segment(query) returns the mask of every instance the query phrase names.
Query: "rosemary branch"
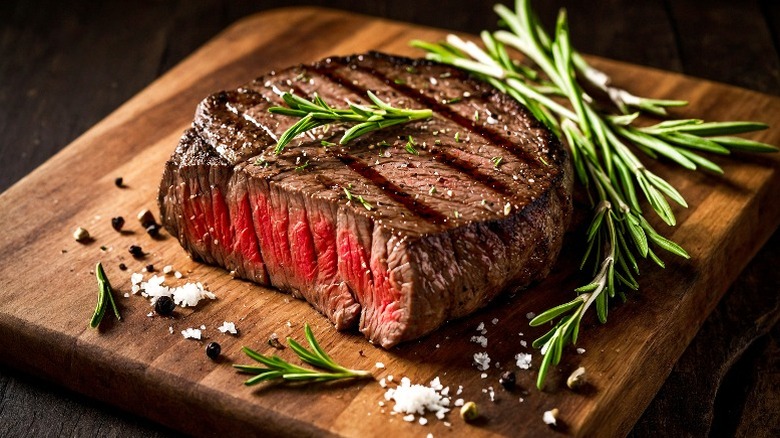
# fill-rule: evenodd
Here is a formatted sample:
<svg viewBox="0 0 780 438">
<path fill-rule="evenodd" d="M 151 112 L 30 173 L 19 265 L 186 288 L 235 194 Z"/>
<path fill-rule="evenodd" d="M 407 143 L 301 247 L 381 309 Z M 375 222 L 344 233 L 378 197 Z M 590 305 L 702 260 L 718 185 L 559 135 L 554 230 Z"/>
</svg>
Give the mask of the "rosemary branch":
<svg viewBox="0 0 780 438">
<path fill-rule="evenodd" d="M 116 318 L 121 321 L 121 316 L 113 296 L 112 288 L 108 280 L 101 263 L 98 261 L 95 271 L 98 284 L 98 301 L 94 312 L 89 324 L 90 328 L 97 328 L 105 315 L 106 307 L 110 304 Z"/>
<path fill-rule="evenodd" d="M 282 97 L 288 107 L 277 106 L 269 108 L 268 112 L 300 118 L 301 119 L 282 134 L 278 141 L 274 153 L 279 154 L 292 139 L 305 132 L 330 123 L 339 122 L 355 125 L 346 131 L 338 143 L 342 145 L 354 139 L 373 131 L 417 120 L 423 120 L 431 117 L 433 112 L 429 109 L 401 109 L 393 107 L 384 102 L 370 91 L 366 92 L 373 105 L 362 105 L 350 103 L 348 109 L 341 109 L 330 107 L 316 92 L 311 102 L 290 93 L 284 93 Z"/>
<path fill-rule="evenodd" d="M 547 34 L 532 11 L 529 0 L 516 0 L 515 12 L 500 3 L 493 8 L 509 30 L 480 33 L 484 48 L 450 34 L 444 42 L 436 44 L 415 40 L 411 44 L 428 52 L 427 58 L 466 70 L 522 103 L 540 120 L 568 143 L 578 180 L 587 190 L 593 210 L 593 218 L 586 232 L 588 244 L 580 268 L 592 264 L 593 276 L 590 282 L 574 290 L 578 295 L 571 301 L 544 311 L 531 321 L 532 327 L 557 320 L 549 331 L 534 342 L 534 347 L 541 348 L 543 358 L 537 381 L 539 389 L 543 386 L 549 367 L 559 363 L 565 346 L 576 343 L 582 318 L 594 304 L 599 322 L 606 323 L 608 300 L 618 295 L 625 300 L 624 289 L 637 290 L 638 258 L 649 258 L 663 268 L 665 264 L 654 251 L 660 249 L 681 257 L 690 258 L 685 249 L 656 232 L 646 219 L 639 197 L 639 192 L 659 217 L 669 226 L 677 224 L 669 201 L 687 207 L 685 200 L 672 185 L 646 168 L 635 150 L 652 159 L 663 157 L 689 170 L 703 169 L 722 174 L 722 169 L 699 153 L 728 154 L 732 151 L 777 152 L 777 147 L 730 135 L 764 129 L 767 125 L 754 122 L 706 122 L 696 119 L 667 120 L 648 127 L 637 126 L 635 122 L 641 113 L 657 116 L 667 116 L 666 108 L 687 105 L 686 101 L 653 99 L 636 96 L 612 85 L 607 75 L 589 65 L 571 45 L 565 9 L 560 11 L 553 38 Z M 605 93 L 617 111 L 597 106 L 594 98 L 584 91 L 583 84 L 588 84 Z M 520 51 L 535 67 L 530 67 L 510 58 L 508 47 Z"/>
<path fill-rule="evenodd" d="M 280 379 L 288 381 L 300 381 L 319 382 L 343 379 L 354 379 L 373 378 L 372 374 L 368 371 L 349 369 L 338 364 L 322 349 L 316 340 L 308 324 L 305 324 L 304 329 L 306 338 L 311 348 L 310 350 L 289 337 L 287 341 L 290 347 L 302 361 L 325 371 L 320 371 L 291 364 L 275 355 L 270 357 L 261 354 L 247 347 L 243 347 L 242 351 L 250 358 L 264 365 L 264 367 L 234 364 L 233 366 L 241 372 L 256 375 L 245 381 L 245 385 L 250 386 L 265 381 Z"/>
</svg>

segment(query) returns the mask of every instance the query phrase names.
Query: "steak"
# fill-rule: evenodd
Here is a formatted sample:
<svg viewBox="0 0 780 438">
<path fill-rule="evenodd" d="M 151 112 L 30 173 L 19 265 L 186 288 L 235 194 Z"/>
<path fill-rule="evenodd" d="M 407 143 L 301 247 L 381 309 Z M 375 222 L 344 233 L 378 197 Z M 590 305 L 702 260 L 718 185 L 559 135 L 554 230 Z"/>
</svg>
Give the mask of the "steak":
<svg viewBox="0 0 780 438">
<path fill-rule="evenodd" d="M 571 172 L 568 154 L 559 141 L 518 102 L 459 70 L 425 60 L 414 60 L 374 52 L 350 57 L 336 57 L 267 74 L 235 90 L 214 93 L 199 104 L 192 126 L 185 132 L 165 169 L 158 196 L 163 224 L 194 259 L 226 268 L 238 277 L 274 287 L 306 300 L 340 329 L 356 327 L 373 342 L 386 348 L 430 333 L 448 320 L 461 317 L 484 306 L 501 292 L 523 288 L 547 275 L 560 249 L 571 211 Z M 293 140 L 279 156 L 273 153 L 277 138 L 299 119 L 268 113 L 268 107 L 284 104 L 279 94 L 286 91 L 310 98 L 316 93 L 332 106 L 345 107 L 348 102 L 370 105 L 366 89 L 395 107 L 433 109 L 434 117 L 373 132 L 342 146 L 334 146 L 348 127 L 337 124 L 318 128 Z M 410 141 L 418 154 L 406 150 Z"/>
</svg>

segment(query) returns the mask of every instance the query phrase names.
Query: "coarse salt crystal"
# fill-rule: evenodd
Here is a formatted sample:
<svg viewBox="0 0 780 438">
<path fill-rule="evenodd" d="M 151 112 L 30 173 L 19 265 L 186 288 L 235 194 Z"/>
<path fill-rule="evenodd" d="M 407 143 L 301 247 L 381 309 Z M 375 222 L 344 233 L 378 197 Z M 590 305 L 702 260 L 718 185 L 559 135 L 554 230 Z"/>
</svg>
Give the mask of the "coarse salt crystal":
<svg viewBox="0 0 780 438">
<path fill-rule="evenodd" d="M 167 265 L 163 268 L 162 272 L 167 275 L 167 274 L 171 274 L 169 273 L 173 272 L 173 268 L 172 265 Z"/>
<path fill-rule="evenodd" d="M 169 333 L 171 334 L 175 333 L 174 332 L 173 326 L 169 326 Z"/>
<path fill-rule="evenodd" d="M 481 335 L 479 336 L 472 336 L 470 340 L 471 342 L 475 343 L 480 344 L 482 348 L 486 348 L 488 343 L 488 341 L 486 337 Z"/>
<path fill-rule="evenodd" d="M 528 312 L 526 315 L 527 319 L 531 320 L 532 319 L 537 315 L 533 312 Z"/>
<path fill-rule="evenodd" d="M 478 352 L 473 355 L 473 361 L 477 368 L 483 371 L 488 369 L 489 367 L 490 360 L 489 356 L 487 352 Z"/>
<path fill-rule="evenodd" d="M 180 273 L 182 272 L 177 271 L 174 273 L 174 277 L 178 279 L 181 279 L 183 276 L 184 275 Z"/>
<path fill-rule="evenodd" d="M 486 373 L 481 373 L 480 377 L 483 379 L 486 379 L 488 376 L 488 374 Z"/>
<path fill-rule="evenodd" d="M 218 328 L 219 331 L 223 333 L 229 333 L 235 335 L 238 333 L 234 323 L 232 322 L 224 321 L 222 325 Z"/>
<path fill-rule="evenodd" d="M 495 402 L 495 392 L 493 387 L 492 386 L 488 388 L 488 394 L 490 398 L 491 402 Z"/>
<path fill-rule="evenodd" d="M 382 388 L 386 388 L 387 384 L 385 378 L 382 378 L 379 382 L 379 383 Z"/>
<path fill-rule="evenodd" d="M 456 392 L 456 395 L 460 395 L 463 391 L 463 386 L 461 385 L 460 384 Z"/>
<path fill-rule="evenodd" d="M 454 406 L 458 407 L 463 406 L 465 402 L 464 399 L 460 398 L 456 400 L 455 399 Z"/>
<path fill-rule="evenodd" d="M 147 317 L 152 317 L 154 316 L 154 312 L 149 312 L 147 315 Z"/>
<path fill-rule="evenodd" d="M 130 296 L 130 294 L 128 293 L 124 293 L 124 295 L 122 295 L 126 298 L 129 298 Z"/>
<path fill-rule="evenodd" d="M 181 333 L 185 339 L 195 339 L 200 340 L 202 337 L 202 333 L 200 329 L 194 328 L 188 328 L 182 331 L 181 332 Z"/>
<path fill-rule="evenodd" d="M 480 322 L 480 323 L 475 330 L 480 332 L 485 329 L 485 325 L 484 322 Z"/>
<path fill-rule="evenodd" d="M 543 415 L 543 420 L 545 424 L 553 426 L 557 425 L 557 420 L 556 416 L 557 412 L 557 409 L 552 409 L 554 410 L 545 411 Z"/>
<path fill-rule="evenodd" d="M 527 341 L 523 340 L 522 341 L 521 339 L 520 344 L 522 347 L 527 347 Z"/>
<path fill-rule="evenodd" d="M 516 365 L 521 369 L 530 369 L 531 365 L 532 355 L 529 353 L 519 353 L 515 355 Z"/>
<path fill-rule="evenodd" d="M 200 328 L 201 330 L 205 330 L 206 328 L 206 326 L 205 325 L 201 325 Z"/>
<path fill-rule="evenodd" d="M 419 424 L 422 425 L 426 425 L 428 421 L 426 418 L 422 417 L 420 417 L 419 420 Z"/>
<path fill-rule="evenodd" d="M 140 284 L 143 280 L 143 274 L 137 273 L 132 273 L 131 276 L 131 283 L 132 285 L 136 285 Z"/>
<path fill-rule="evenodd" d="M 415 416 L 412 414 L 410 414 L 403 417 L 403 420 L 407 422 L 412 422 L 415 420 Z"/>
<path fill-rule="evenodd" d="M 388 375 L 387 377 L 387 381 L 390 382 L 394 381 L 393 380 L 393 375 Z"/>
<path fill-rule="evenodd" d="M 383 401 L 379 401 L 378 404 L 378 406 L 383 407 L 385 406 L 385 403 Z"/>
<path fill-rule="evenodd" d="M 450 427 L 453 425 L 449 422 L 445 421 L 444 423 L 443 421 L 443 425 L 446 427 Z"/>
<path fill-rule="evenodd" d="M 383 369 L 385 368 L 385 364 L 381 362 L 376 362 L 375 367 L 379 369 Z"/>
<path fill-rule="evenodd" d="M 495 325 L 499 322 L 499 319 L 497 318 L 493 318 L 491 322 L 494 326 Z"/>
<path fill-rule="evenodd" d="M 442 419 L 449 410 L 450 399 L 439 392 L 436 388 L 441 388 L 441 384 L 438 377 L 431 381 L 430 386 L 426 386 L 418 384 L 412 384 L 410 378 L 404 377 L 401 380 L 401 384 L 394 388 L 387 389 L 384 395 L 385 400 L 394 400 L 393 412 L 408 414 L 404 419 L 405 421 L 414 421 L 414 414 L 422 416 L 427 411 L 434 412 L 437 418 Z M 405 419 L 411 416 L 411 420 Z"/>
<path fill-rule="evenodd" d="M 578 354 L 582 354 L 586 352 L 587 351 L 583 348 L 577 348 L 576 351 Z"/>
</svg>

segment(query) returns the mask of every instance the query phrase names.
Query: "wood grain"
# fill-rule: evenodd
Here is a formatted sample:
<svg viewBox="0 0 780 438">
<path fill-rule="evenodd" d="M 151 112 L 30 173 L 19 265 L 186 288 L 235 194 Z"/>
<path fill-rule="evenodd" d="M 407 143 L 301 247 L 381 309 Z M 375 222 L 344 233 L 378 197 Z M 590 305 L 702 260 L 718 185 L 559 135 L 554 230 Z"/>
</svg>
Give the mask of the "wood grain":
<svg viewBox="0 0 780 438">
<path fill-rule="evenodd" d="M 542 394 L 532 389 L 535 373 L 520 373 L 520 387 L 530 390 L 528 395 L 500 391 L 495 368 L 485 381 L 471 365 L 471 354 L 481 350 L 467 341 L 479 322 L 498 318 L 498 325 L 488 325 L 491 357 L 510 369 L 521 338 L 530 341 L 540 332 L 528 329 L 525 314 L 564 299 L 579 279 L 571 268 L 579 252 L 574 238 L 551 278 L 531 291 L 498 302 L 474 316 L 454 323 L 425 339 L 387 352 L 370 346 L 358 334 L 338 334 L 310 307 L 276 292 L 233 280 L 222 271 L 190 262 L 172 238 L 152 242 L 136 225 L 134 235 L 122 236 L 110 230 L 109 218 L 117 214 L 132 217 L 139 208 L 152 207 L 162 165 L 189 121 L 196 103 L 207 93 L 236 86 L 264 71 L 331 55 L 374 49 L 413 55 L 404 42 L 413 37 L 437 40 L 443 32 L 315 8 L 267 12 L 235 24 L 1 196 L 0 226 L 9 231 L 0 237 L 0 341 L 6 362 L 192 434 L 264 432 L 292 435 L 331 433 L 356 437 L 381 427 L 402 433 L 444 433 L 444 426 L 435 421 L 424 428 L 381 412 L 377 404 L 384 392 L 376 384 L 345 384 L 323 389 L 276 387 L 248 390 L 228 364 L 240 360 L 240 345 L 262 347 L 270 332 L 301 338 L 302 321 L 312 322 L 325 347 L 340 361 L 369 368 L 378 360 L 387 364 L 387 372 L 425 383 L 438 374 L 446 385 L 464 385 L 464 397 L 478 401 L 487 420 L 473 429 L 451 414 L 453 429 L 462 433 L 536 436 L 552 432 L 541 423 L 541 412 L 554 406 L 560 408 L 564 432 L 585 436 L 625 434 L 661 385 L 671 367 L 727 287 L 780 222 L 780 209 L 773 201 L 778 185 L 778 157 L 738 156 L 722 162 L 728 177 L 684 174 L 659 164 L 653 169 L 680 187 L 693 208 L 677 212 L 681 223 L 670 234 L 690 251 L 695 262 L 670 261 L 666 271 L 648 270 L 642 279 L 643 291 L 615 312 L 609 327 L 591 326 L 581 346 L 588 350 L 553 373 L 551 388 Z M 123 260 L 135 271 L 148 263 L 172 265 L 217 291 L 220 299 L 192 313 L 184 312 L 174 321 L 146 317 L 149 304 L 137 297 L 120 300 L 125 322 L 108 325 L 99 333 L 85 329 L 96 295 L 91 268 L 102 258 L 112 281 L 122 292 L 129 289 L 128 275 L 115 268 Z M 696 116 L 717 119 L 757 119 L 780 124 L 780 99 L 739 89 L 606 60 L 595 60 L 620 83 L 631 83 L 638 92 L 659 97 L 675 96 L 689 99 Z M 208 335 L 222 343 L 227 360 L 214 364 L 206 359 L 199 344 L 167 332 L 205 323 Z M 574 394 L 560 386 L 568 371 L 580 363 L 590 371 L 591 391 Z M 85 247 L 73 242 L 69 234 L 78 225 L 89 227 L 97 241 Z M 214 329 L 224 320 L 235 320 L 241 331 L 239 339 L 221 335 Z M 136 242 L 152 253 L 144 263 L 133 261 L 124 249 Z M 780 144 L 776 131 L 767 131 L 753 138 Z M 497 403 L 492 404 L 480 390 L 491 385 L 497 390 Z M 115 176 L 123 176 L 130 186 L 122 191 L 113 186 Z"/>
</svg>

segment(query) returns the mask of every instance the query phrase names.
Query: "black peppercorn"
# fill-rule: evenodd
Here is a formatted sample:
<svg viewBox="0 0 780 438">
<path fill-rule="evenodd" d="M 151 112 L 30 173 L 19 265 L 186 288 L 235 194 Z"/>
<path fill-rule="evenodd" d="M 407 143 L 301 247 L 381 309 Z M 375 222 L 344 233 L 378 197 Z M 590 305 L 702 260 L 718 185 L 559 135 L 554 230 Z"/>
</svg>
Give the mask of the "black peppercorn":
<svg viewBox="0 0 780 438">
<path fill-rule="evenodd" d="M 206 354 L 210 359 L 215 360 L 218 358 L 221 353 L 221 347 L 219 343 L 215 342 L 211 342 L 207 345 L 206 350 Z"/>
<path fill-rule="evenodd" d="M 154 272 L 155 270 L 154 265 L 152 264 L 150 264 L 146 266 L 146 271 L 149 272 Z"/>
<path fill-rule="evenodd" d="M 124 218 L 122 216 L 118 216 L 111 219 L 111 224 L 115 231 L 121 231 L 125 222 Z"/>
<path fill-rule="evenodd" d="M 128 250 L 131 255 L 136 258 L 140 258 L 144 256 L 145 254 L 140 246 L 135 245 L 131 245 Z"/>
<path fill-rule="evenodd" d="M 172 314 L 176 306 L 172 298 L 168 296 L 160 296 L 157 300 L 155 304 L 155 310 L 158 315 L 163 316 L 167 316 Z"/>
<path fill-rule="evenodd" d="M 506 389 L 509 390 L 513 389 L 516 383 L 516 377 L 514 373 L 510 371 L 505 371 L 507 372 L 502 373 L 499 379 L 499 383 Z"/>
<path fill-rule="evenodd" d="M 119 265 L 119 269 L 123 271 L 127 270 L 127 266 L 123 263 L 120 263 Z"/>
<path fill-rule="evenodd" d="M 147 232 L 151 237 L 155 238 L 159 236 L 160 225 L 158 224 L 154 223 L 146 227 Z"/>
<path fill-rule="evenodd" d="M 123 178 L 121 177 L 117 177 L 114 182 L 117 187 L 123 187 Z"/>
</svg>

